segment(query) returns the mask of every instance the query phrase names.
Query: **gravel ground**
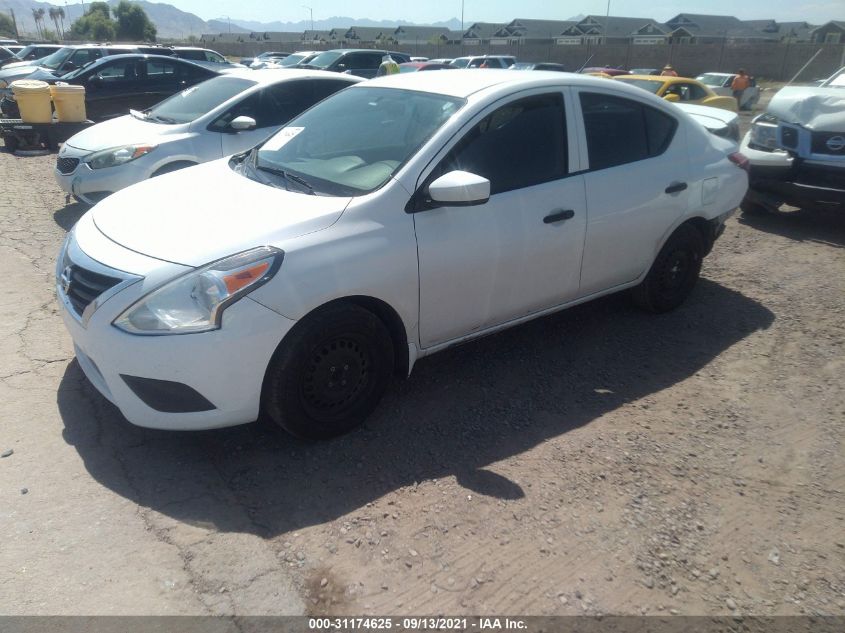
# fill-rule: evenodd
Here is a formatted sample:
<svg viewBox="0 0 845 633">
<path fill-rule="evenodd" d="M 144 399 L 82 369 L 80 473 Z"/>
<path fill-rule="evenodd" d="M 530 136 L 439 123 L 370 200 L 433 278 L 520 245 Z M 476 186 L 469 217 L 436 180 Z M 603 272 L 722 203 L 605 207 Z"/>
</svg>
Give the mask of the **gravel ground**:
<svg viewBox="0 0 845 633">
<path fill-rule="evenodd" d="M 257 614 L 306 613 L 443 614 L 845 614 L 845 397 L 842 377 L 845 366 L 845 217 L 800 211 L 776 216 L 734 218 L 706 262 L 701 283 L 686 306 L 657 317 L 639 312 L 622 296 L 610 297 L 420 361 L 409 381 L 398 382 L 363 429 L 329 443 L 303 443 L 260 424 L 203 433 L 164 433 L 133 427 L 86 382 L 75 360 L 54 301 L 52 270 L 61 239 L 85 209 L 65 203 L 50 174 L 55 156 L 23 157 L 0 153 L 0 270 L 7 286 L 0 299 L 0 519 L 0 604 L 5 614 Z"/>
</svg>

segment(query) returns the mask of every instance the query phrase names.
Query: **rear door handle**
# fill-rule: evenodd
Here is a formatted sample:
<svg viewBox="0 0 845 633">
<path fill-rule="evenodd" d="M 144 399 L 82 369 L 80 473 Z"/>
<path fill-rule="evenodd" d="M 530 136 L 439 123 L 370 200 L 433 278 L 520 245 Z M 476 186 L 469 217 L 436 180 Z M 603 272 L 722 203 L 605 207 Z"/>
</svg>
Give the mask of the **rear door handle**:
<svg viewBox="0 0 845 633">
<path fill-rule="evenodd" d="M 574 217 L 574 210 L 568 210 L 560 209 L 554 211 L 542 219 L 545 224 L 550 224 L 556 222 L 570 219 Z"/>
<path fill-rule="evenodd" d="M 678 182 L 670 184 L 665 190 L 665 193 L 670 194 L 680 192 L 686 190 L 688 186 L 686 182 Z"/>
</svg>

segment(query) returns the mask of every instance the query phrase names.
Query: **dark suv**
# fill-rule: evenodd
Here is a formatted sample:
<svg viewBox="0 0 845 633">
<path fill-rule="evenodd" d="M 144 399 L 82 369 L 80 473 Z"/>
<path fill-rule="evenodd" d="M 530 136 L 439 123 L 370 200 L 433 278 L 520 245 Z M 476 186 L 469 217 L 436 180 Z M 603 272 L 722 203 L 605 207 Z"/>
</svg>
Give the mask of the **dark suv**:
<svg viewBox="0 0 845 633">
<path fill-rule="evenodd" d="M 61 81 L 74 85 L 84 86 L 87 117 L 92 120 L 99 121 L 127 114 L 130 109 L 143 110 L 173 94 L 217 75 L 217 72 L 197 63 L 168 56 L 133 54 L 124 54 L 105 57 L 62 77 Z M 0 114 L 6 118 L 19 118 L 19 113 L 16 101 L 4 98 L 0 103 Z M 59 79 L 43 77 L 49 83 L 54 83 Z"/>
<path fill-rule="evenodd" d="M 351 74 L 367 78 L 375 77 L 384 56 L 389 54 L 398 64 L 410 62 L 410 56 L 404 53 L 380 50 L 364 49 L 336 49 L 323 52 L 306 64 L 299 64 L 294 68 L 300 68 L 331 71 Z"/>
<path fill-rule="evenodd" d="M 39 60 L 37 64 L 22 66 L 16 66 L 0 70 L 0 90 L 6 89 L 12 81 L 26 78 L 47 80 L 54 79 L 84 66 L 103 57 L 112 55 L 137 53 L 150 54 L 159 54 L 164 49 L 155 46 L 135 45 L 79 45 L 75 46 L 66 46 Z"/>
<path fill-rule="evenodd" d="M 32 62 L 47 56 L 62 48 L 60 45 L 37 44 L 39 45 L 30 45 L 26 46 L 12 56 L 0 59 L 0 67 L 4 67 L 13 64 L 25 65 L 26 62 Z"/>
</svg>

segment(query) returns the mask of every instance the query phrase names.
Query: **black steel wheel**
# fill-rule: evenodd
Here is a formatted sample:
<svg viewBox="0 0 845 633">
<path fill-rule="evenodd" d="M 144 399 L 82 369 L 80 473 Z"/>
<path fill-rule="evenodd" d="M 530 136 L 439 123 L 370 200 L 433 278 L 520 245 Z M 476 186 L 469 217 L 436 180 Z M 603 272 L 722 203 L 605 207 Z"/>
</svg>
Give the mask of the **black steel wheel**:
<svg viewBox="0 0 845 633">
<path fill-rule="evenodd" d="M 327 307 L 307 317 L 290 332 L 272 359 L 265 378 L 263 393 L 263 406 L 272 420 L 294 435 L 311 439 L 323 439 L 342 434 L 361 424 L 377 405 L 389 383 L 393 368 L 393 346 L 387 329 L 374 314 L 354 304 L 338 303 Z"/>
<path fill-rule="evenodd" d="M 656 313 L 669 311 L 681 305 L 690 293 L 698 280 L 705 250 L 704 240 L 699 230 L 690 224 L 686 224 L 679 227 L 670 237 L 659 253 L 644 281 L 633 290 L 634 299 L 643 308 Z"/>
</svg>

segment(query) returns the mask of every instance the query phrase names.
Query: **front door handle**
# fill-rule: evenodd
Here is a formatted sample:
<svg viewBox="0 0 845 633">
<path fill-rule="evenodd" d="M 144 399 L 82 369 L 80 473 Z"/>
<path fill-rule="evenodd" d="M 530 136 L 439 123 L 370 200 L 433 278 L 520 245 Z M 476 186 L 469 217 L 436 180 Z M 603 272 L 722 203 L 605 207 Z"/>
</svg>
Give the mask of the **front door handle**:
<svg viewBox="0 0 845 633">
<path fill-rule="evenodd" d="M 676 193 L 686 190 L 688 186 L 686 182 L 676 182 L 671 184 L 665 189 L 665 193 L 669 194 Z"/>
<path fill-rule="evenodd" d="M 570 219 L 574 217 L 574 211 L 570 209 L 560 209 L 554 211 L 542 219 L 545 224 L 550 224 L 556 222 Z"/>
</svg>

